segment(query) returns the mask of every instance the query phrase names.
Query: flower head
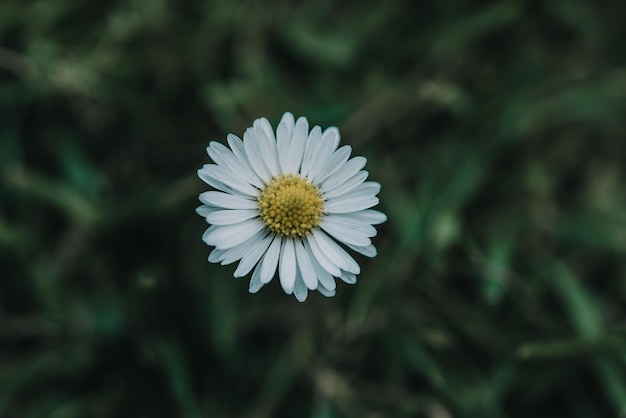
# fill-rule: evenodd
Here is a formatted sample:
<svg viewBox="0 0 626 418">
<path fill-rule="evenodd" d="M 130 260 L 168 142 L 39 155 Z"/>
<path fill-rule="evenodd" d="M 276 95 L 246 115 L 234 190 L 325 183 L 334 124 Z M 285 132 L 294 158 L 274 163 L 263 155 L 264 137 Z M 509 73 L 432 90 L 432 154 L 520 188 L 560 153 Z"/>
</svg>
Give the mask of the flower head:
<svg viewBox="0 0 626 418">
<path fill-rule="evenodd" d="M 227 138 L 229 148 L 213 140 L 206 149 L 214 164 L 207 164 L 198 170 L 199 177 L 216 190 L 200 193 L 199 200 L 204 204 L 195 209 L 210 225 L 203 235 L 203 242 L 216 248 L 209 254 L 209 261 L 226 265 L 240 260 L 233 276 L 242 277 L 253 271 L 248 290 L 255 294 L 278 273 L 282 288 L 288 295 L 293 293 L 300 302 L 305 300 L 309 290 L 316 290 L 328 297 L 334 296 L 336 287 L 335 277 L 353 285 L 360 270 L 359 265 L 342 246 L 369 257 L 377 255 L 370 238 L 376 235 L 375 225 L 386 221 L 386 215 L 370 208 L 378 203 L 379 182 L 366 181 L 368 172 L 363 169 L 367 160 L 361 156 L 350 158 L 351 146 L 338 147 L 340 137 L 338 129 L 332 126 L 324 131 L 317 125 L 310 132 L 307 118 L 301 117 L 296 121 L 291 113 L 284 113 L 275 133 L 267 119 L 259 118 L 244 134 L 243 141 L 230 133 Z"/>
</svg>

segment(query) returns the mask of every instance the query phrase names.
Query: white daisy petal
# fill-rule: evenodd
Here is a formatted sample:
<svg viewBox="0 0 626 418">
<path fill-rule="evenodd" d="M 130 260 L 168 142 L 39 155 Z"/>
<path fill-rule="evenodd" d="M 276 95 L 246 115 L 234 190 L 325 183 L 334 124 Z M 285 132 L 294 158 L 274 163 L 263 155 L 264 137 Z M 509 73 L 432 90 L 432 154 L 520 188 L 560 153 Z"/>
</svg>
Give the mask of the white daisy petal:
<svg viewBox="0 0 626 418">
<path fill-rule="evenodd" d="M 246 156 L 252 168 L 262 181 L 266 183 L 271 179 L 271 174 L 263 160 L 261 151 L 259 147 L 259 142 L 252 128 L 248 128 L 245 132 L 243 142 Z"/>
<path fill-rule="evenodd" d="M 246 196 L 246 194 L 241 192 L 226 184 L 216 179 L 211 175 L 203 168 L 197 171 L 198 176 L 206 183 L 213 188 L 227 193 L 231 195 Z"/>
<path fill-rule="evenodd" d="M 232 151 L 222 145 L 222 148 L 217 141 L 210 141 L 206 149 L 207 153 L 212 160 L 218 165 L 226 165 L 225 159 L 228 153 L 232 154 Z"/>
<path fill-rule="evenodd" d="M 266 234 L 262 229 L 240 245 L 234 246 L 223 251 L 223 252 L 220 258 L 221 265 L 228 265 L 240 260 L 262 241 L 262 239 Z"/>
<path fill-rule="evenodd" d="M 331 291 L 331 289 L 328 289 L 323 286 L 319 285 L 321 286 L 318 286 L 317 291 L 321 294 L 326 297 L 334 297 L 336 293 L 336 291 L 334 287 Z"/>
<path fill-rule="evenodd" d="M 250 172 L 256 175 L 250 164 L 249 160 L 246 155 L 245 147 L 243 141 L 237 136 L 233 134 L 227 134 L 227 141 L 233 153 L 237 159 L 239 161 L 243 164 L 246 165 Z"/>
<path fill-rule="evenodd" d="M 326 212 L 331 213 L 344 213 L 360 211 L 371 207 L 378 204 L 379 199 L 375 196 L 380 190 L 380 184 L 375 182 L 366 182 L 353 190 L 340 196 L 338 196 L 328 200 L 325 205 Z"/>
<path fill-rule="evenodd" d="M 227 168 L 212 164 L 206 164 L 198 172 L 199 177 L 208 184 L 220 190 L 229 191 L 231 190 L 240 194 L 251 196 L 255 196 L 258 194 L 258 190 L 249 183 L 238 179 L 237 175 Z"/>
<path fill-rule="evenodd" d="M 298 173 L 300 169 L 303 156 L 305 149 L 305 144 L 308 134 L 308 122 L 306 118 L 300 117 L 296 122 L 293 134 L 290 143 L 290 149 L 287 160 L 288 166 L 286 169 L 285 173 Z"/>
<path fill-rule="evenodd" d="M 348 215 L 336 215 L 343 217 L 349 217 L 353 219 L 373 225 L 377 225 L 387 221 L 387 216 L 383 213 L 376 210 L 369 209 L 366 210 L 355 212 Z"/>
<path fill-rule="evenodd" d="M 245 156 L 245 150 L 243 142 L 239 137 L 233 134 L 227 134 L 227 141 L 231 149 L 236 157 L 241 161 L 247 161 L 247 158 Z"/>
<path fill-rule="evenodd" d="M 337 148 L 339 144 L 340 140 L 340 135 L 339 130 L 335 127 L 329 127 L 323 132 L 322 137 L 322 141 L 325 149 L 321 151 L 329 157 Z"/>
<path fill-rule="evenodd" d="M 280 123 L 284 123 L 287 129 L 288 136 L 291 137 L 292 133 L 294 129 L 295 122 L 295 118 L 291 112 L 285 112 L 282 117 Z"/>
<path fill-rule="evenodd" d="M 362 184 L 350 192 L 346 193 L 341 196 L 343 198 L 349 198 L 362 197 L 375 196 L 380 192 L 381 186 L 378 182 L 369 181 Z"/>
<path fill-rule="evenodd" d="M 367 161 L 365 157 L 357 156 L 347 161 L 343 166 L 340 171 L 330 175 L 322 181 L 320 183 L 321 190 L 325 193 L 334 189 L 349 180 L 361 170 L 365 165 Z"/>
<path fill-rule="evenodd" d="M 295 253 L 299 270 L 301 274 L 303 281 L 308 289 L 314 290 L 317 288 L 318 280 L 314 269 L 307 252 L 304 247 L 303 242 L 295 242 Z"/>
<path fill-rule="evenodd" d="M 234 263 L 242 258 L 245 253 L 244 251 L 248 247 L 237 246 L 224 250 L 218 261 L 223 265 L 229 265 Z"/>
<path fill-rule="evenodd" d="M 369 174 L 367 171 L 361 171 L 355 175 L 339 185 L 333 189 L 325 191 L 324 194 L 327 200 L 337 197 L 341 196 L 347 193 L 363 183 L 367 178 Z"/>
<path fill-rule="evenodd" d="M 209 255 L 208 260 L 209 262 L 214 263 L 219 263 L 221 262 L 221 258 L 225 250 L 214 248 Z"/>
<path fill-rule="evenodd" d="M 262 182 L 250 167 L 247 160 L 243 161 L 237 158 L 230 149 L 215 141 L 212 141 L 206 151 L 216 164 L 226 167 L 241 177 L 242 180 L 257 187 L 262 187 L 263 183 Z"/>
<path fill-rule="evenodd" d="M 249 285 L 249 292 L 254 294 L 255 293 L 256 293 L 263 287 L 265 283 L 261 281 L 260 270 L 260 265 L 257 265 L 252 275 Z"/>
<path fill-rule="evenodd" d="M 282 240 L 277 236 L 275 236 L 270 246 L 267 250 L 261 263 L 262 264 L 260 273 L 263 283 L 267 283 L 272 280 L 276 271 L 280 255 L 281 244 Z"/>
<path fill-rule="evenodd" d="M 211 225 L 205 230 L 202 236 L 202 242 L 203 240 L 206 244 L 207 237 L 217 229 L 219 228 L 219 226 L 213 225 Z"/>
<path fill-rule="evenodd" d="M 206 218 L 207 222 L 217 225 L 229 225 L 241 222 L 258 216 L 258 211 L 253 209 L 245 209 L 241 210 L 221 210 L 215 211 L 207 215 Z"/>
<path fill-rule="evenodd" d="M 306 242 L 308 243 L 310 249 L 313 254 L 315 259 L 327 272 L 333 276 L 340 276 L 340 268 L 335 264 L 331 260 L 318 245 L 315 239 L 314 240 L 311 233 L 307 238 Z"/>
<path fill-rule="evenodd" d="M 345 271 L 342 270 L 340 277 L 341 280 L 348 284 L 355 284 L 356 282 L 356 275 L 352 273 Z"/>
<path fill-rule="evenodd" d="M 308 290 L 299 272 L 297 272 L 293 292 L 296 298 L 299 302 L 304 302 L 306 299 L 308 294 Z"/>
<path fill-rule="evenodd" d="M 258 219 L 251 219 L 237 224 L 220 226 L 209 233 L 206 237 L 205 242 L 218 248 L 225 249 L 233 247 L 241 244 L 252 237 L 256 233 L 264 228 L 263 222 Z"/>
<path fill-rule="evenodd" d="M 308 240 L 304 240 L 303 243 L 315 272 L 318 282 L 318 288 L 322 286 L 330 290 L 334 290 L 336 286 L 335 280 L 332 275 L 321 266 L 317 259 L 312 252 Z"/>
<path fill-rule="evenodd" d="M 220 209 L 218 208 L 206 205 L 202 205 L 196 208 L 196 213 L 201 216 L 206 218 L 206 216 Z"/>
<path fill-rule="evenodd" d="M 377 255 L 377 251 L 375 247 L 371 244 L 366 246 L 357 246 L 351 245 L 346 243 L 345 245 L 356 252 L 357 252 L 367 257 L 371 258 L 376 256 Z"/>
<path fill-rule="evenodd" d="M 215 248 L 209 257 L 209 262 L 220 263 L 223 265 L 231 264 L 239 260 L 252 248 L 251 244 L 260 241 L 265 234 L 262 230 L 241 245 L 236 246 L 226 249 Z"/>
<path fill-rule="evenodd" d="M 336 294 L 336 277 L 347 283 L 355 283 L 361 267 L 342 245 L 355 252 L 371 258 L 377 254 L 370 240 L 377 234 L 374 225 L 387 221 L 386 215 L 370 208 L 378 203 L 379 183 L 367 181 L 366 158 L 358 156 L 350 158 L 351 146 L 344 146 L 338 149 L 340 138 L 339 130 L 334 126 L 324 130 L 315 125 L 309 133 L 309 121 L 302 116 L 296 121 L 292 113 L 285 112 L 275 132 L 267 118 L 259 118 L 244 132 L 243 140 L 232 134 L 227 135 L 228 147 L 216 141 L 210 141 L 206 151 L 215 164 L 207 164 L 198 170 L 198 176 L 213 189 L 198 195 L 202 204 L 195 211 L 210 224 L 202 236 L 203 241 L 214 248 L 207 259 L 213 263 L 229 264 L 239 261 L 233 276 L 242 277 L 251 273 L 248 292 L 256 293 L 277 274 L 282 288 L 301 302 L 306 301 L 309 291 L 316 290 L 327 298 Z"/>
<path fill-rule="evenodd" d="M 358 246 L 365 246 L 371 243 L 370 237 L 376 236 L 376 229 L 372 226 L 363 222 L 346 218 L 342 218 L 337 215 L 332 215 L 325 216 L 320 225 L 322 229 L 337 240 L 341 242 Z"/>
<path fill-rule="evenodd" d="M 257 180 L 250 183 L 255 185 L 259 184 L 263 185 L 264 184 L 262 180 L 256 173 L 252 167 L 246 154 L 245 147 L 241 139 L 235 135 L 229 134 L 227 138 L 228 143 L 237 159 L 244 165 L 246 166 L 247 170 L 255 176 Z"/>
<path fill-rule="evenodd" d="M 315 126 L 310 133 L 306 141 L 305 148 L 300 174 L 304 177 L 308 177 L 308 173 L 312 163 L 313 157 L 317 152 L 317 150 L 321 143 L 322 132 L 320 126 Z"/>
<path fill-rule="evenodd" d="M 339 143 L 340 136 L 338 129 L 334 127 L 327 128 L 322 135 L 321 142 L 316 153 L 312 155 L 311 167 L 307 176 L 312 179 L 317 176 L 323 166 L 335 151 Z"/>
<path fill-rule="evenodd" d="M 256 127 L 261 127 L 264 131 L 267 137 L 273 141 L 274 143 L 276 139 L 271 125 L 267 118 L 262 117 L 257 119 L 253 122 L 253 127 L 258 128 Z"/>
<path fill-rule="evenodd" d="M 278 126 L 276 134 L 277 142 L 278 157 L 283 173 L 287 173 L 290 167 L 289 156 L 291 152 L 291 141 L 295 125 L 294 115 L 289 112 L 284 113 Z"/>
<path fill-rule="evenodd" d="M 274 139 L 267 136 L 265 129 L 261 126 L 255 127 L 255 132 L 256 136 L 259 140 L 259 151 L 267 168 L 272 176 L 276 176 L 280 174 L 280 169 L 277 157 L 277 148 L 276 143 Z"/>
<path fill-rule="evenodd" d="M 334 264 L 343 270 L 357 274 L 360 274 L 360 267 L 352 257 L 327 235 L 322 230 L 318 229 L 313 231 L 312 236 L 319 247 L 332 262 Z"/>
<path fill-rule="evenodd" d="M 294 288 L 296 273 L 296 262 L 294 244 L 293 239 L 290 238 L 282 240 L 281 250 L 279 264 L 279 276 L 281 285 L 287 294 L 291 294 Z"/>
<path fill-rule="evenodd" d="M 246 198 L 221 192 L 209 191 L 199 195 L 199 200 L 207 205 L 227 209 L 257 209 L 257 202 Z"/>
<path fill-rule="evenodd" d="M 251 242 L 250 247 L 251 247 L 243 256 L 240 263 L 234 273 L 234 277 L 242 277 L 248 274 L 257 263 L 266 251 L 272 241 L 273 236 L 266 236 L 261 239 L 257 238 L 254 242 Z"/>
<path fill-rule="evenodd" d="M 291 133 L 285 122 L 281 122 L 277 129 L 277 146 L 278 158 L 282 173 L 287 173 L 290 165 L 289 162 L 290 149 Z"/>
<path fill-rule="evenodd" d="M 330 202 L 324 206 L 328 213 L 339 213 L 337 214 L 346 213 L 362 210 L 377 205 L 379 202 L 379 198 L 372 196 L 370 197 L 350 200 L 346 199 Z"/>
<path fill-rule="evenodd" d="M 336 151 L 324 164 L 321 169 L 318 173 L 316 177 L 309 178 L 312 182 L 319 183 L 321 182 L 339 170 L 343 168 L 351 153 L 352 149 L 349 145 L 345 145 Z"/>
</svg>

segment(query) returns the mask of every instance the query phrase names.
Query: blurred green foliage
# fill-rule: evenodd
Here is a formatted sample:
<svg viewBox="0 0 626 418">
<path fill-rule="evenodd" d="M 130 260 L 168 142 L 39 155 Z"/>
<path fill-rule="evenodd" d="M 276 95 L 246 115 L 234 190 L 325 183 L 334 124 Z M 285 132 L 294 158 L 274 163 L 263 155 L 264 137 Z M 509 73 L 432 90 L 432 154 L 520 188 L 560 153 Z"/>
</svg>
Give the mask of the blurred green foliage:
<svg viewBox="0 0 626 418">
<path fill-rule="evenodd" d="M 626 176 L 624 165 L 626 154 L 626 3 L 606 0 L 507 1 L 445 0 L 437 2 L 385 1 L 254 2 L 143 0 L 84 2 L 76 0 L 2 0 L 0 8 L 0 418 L 181 417 L 614 417 L 626 415 Z M 390 216 L 375 241 L 380 255 L 373 260 L 358 258 L 364 269 L 355 287 L 341 284 L 333 300 L 314 294 L 302 305 L 273 283 L 256 295 L 247 294 L 247 279 L 232 280 L 233 268 L 207 264 L 208 249 L 199 239 L 206 225 L 193 211 L 204 186 L 194 172 L 209 159 L 203 150 L 210 138 L 223 141 L 229 131 L 239 135 L 256 117 L 267 116 L 274 124 L 287 109 L 322 126 L 337 125 L 358 154 L 368 156 L 370 177 L 383 185 L 380 208 Z"/>
</svg>

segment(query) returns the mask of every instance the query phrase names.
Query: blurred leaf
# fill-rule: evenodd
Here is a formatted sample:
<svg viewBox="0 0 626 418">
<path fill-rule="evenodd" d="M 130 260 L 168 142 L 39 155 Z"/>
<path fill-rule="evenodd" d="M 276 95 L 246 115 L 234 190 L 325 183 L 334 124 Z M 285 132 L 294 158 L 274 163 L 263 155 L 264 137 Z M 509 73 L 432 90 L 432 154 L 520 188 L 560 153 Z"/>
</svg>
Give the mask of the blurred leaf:
<svg viewBox="0 0 626 418">
<path fill-rule="evenodd" d="M 481 37 L 494 30 L 512 23 L 520 14 L 522 10 L 520 5 L 514 1 L 503 1 L 491 6 L 487 7 L 479 12 L 464 16 L 457 21 L 441 26 L 434 37 L 433 49 L 436 54 L 444 54 L 446 55 L 456 53 Z"/>
<path fill-rule="evenodd" d="M 561 265 L 555 268 L 551 277 L 551 282 L 557 292 L 558 296 L 561 297 L 569 315 L 572 323 L 583 340 L 593 341 L 599 338 L 603 333 L 603 323 L 601 315 L 596 303 L 578 280 L 566 267 Z"/>
<path fill-rule="evenodd" d="M 495 238 L 488 248 L 485 261 L 483 265 L 484 269 L 485 280 L 483 286 L 483 293 L 486 301 L 491 304 L 498 304 L 507 290 L 510 271 L 510 260 L 512 252 L 512 244 L 508 241 Z"/>
<path fill-rule="evenodd" d="M 626 412 L 626 383 L 622 367 L 615 362 L 605 358 L 597 358 L 594 362 L 599 379 L 604 384 L 607 394 L 610 398 L 614 406 L 615 411 L 620 415 L 624 415 Z"/>
<path fill-rule="evenodd" d="M 624 106 L 624 99 L 608 93 L 596 81 L 570 88 L 563 91 L 548 95 L 542 95 L 538 97 L 529 97 L 526 92 L 525 97 L 518 97 L 511 102 L 511 106 L 506 110 L 502 126 L 503 135 L 518 138 L 536 131 L 543 131 L 560 124 L 587 122 L 600 125 L 614 119 Z"/>
<path fill-rule="evenodd" d="M 405 354 L 410 365 L 410 366 L 420 374 L 427 376 L 432 386 L 437 387 L 441 387 L 445 384 L 445 380 L 441 373 L 437 364 L 434 360 L 421 346 L 420 342 L 414 339 L 406 341 L 404 348 Z"/>
<path fill-rule="evenodd" d="M 88 197 L 93 198 L 97 197 L 102 181 L 100 174 L 95 166 L 88 160 L 83 151 L 78 148 L 76 143 L 68 142 L 58 148 L 58 156 L 60 164 L 68 179 L 72 187 L 77 191 Z"/>
<path fill-rule="evenodd" d="M 164 370 L 167 383 L 171 385 L 171 389 L 180 406 L 182 412 L 182 416 L 186 418 L 199 418 L 201 415 L 194 397 L 190 379 L 184 359 L 180 350 L 173 342 L 161 341 L 157 343 L 157 349 L 162 366 Z"/>
<path fill-rule="evenodd" d="M 347 33 L 335 33 L 311 28 L 306 20 L 301 21 L 294 21 L 292 25 L 287 26 L 281 34 L 284 41 L 294 54 L 312 63 L 316 66 L 322 66 L 345 67 L 351 62 L 355 53 L 355 40 Z"/>
<path fill-rule="evenodd" d="M 54 182 L 28 169 L 17 166 L 13 166 L 5 173 L 5 181 L 18 190 L 31 194 L 62 211 L 71 219 L 78 223 L 91 225 L 99 221 L 102 217 L 100 208 L 69 186 L 63 183 Z"/>
</svg>

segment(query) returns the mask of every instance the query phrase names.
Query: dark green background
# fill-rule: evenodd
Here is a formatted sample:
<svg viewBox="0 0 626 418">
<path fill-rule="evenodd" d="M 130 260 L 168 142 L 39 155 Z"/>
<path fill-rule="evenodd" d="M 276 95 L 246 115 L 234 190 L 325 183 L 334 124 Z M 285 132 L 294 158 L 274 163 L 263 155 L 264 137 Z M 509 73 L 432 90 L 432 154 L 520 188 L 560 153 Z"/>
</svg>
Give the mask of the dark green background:
<svg viewBox="0 0 626 418">
<path fill-rule="evenodd" d="M 617 417 L 626 415 L 626 116 L 626 3 L 618 1 L 357 1 L 261 2 L 137 0 L 129 1 L 1 0 L 0 11 L 0 418 L 146 417 L 512 417 Z M 276 280 L 256 295 L 248 295 L 248 279 L 232 279 L 233 267 L 208 264 L 209 249 L 199 240 L 206 225 L 194 212 L 198 194 L 207 189 L 195 173 L 208 160 L 204 149 L 210 139 L 224 141 L 228 132 L 241 135 L 256 117 L 265 116 L 275 125 L 286 110 L 324 127 L 337 125 L 356 154 L 367 156 L 370 178 L 382 184 L 380 209 L 390 216 L 375 239 L 380 254 L 373 260 L 357 257 L 363 271 L 356 286 L 340 283 L 335 299 L 312 293 L 304 305 L 284 294 Z"/>
</svg>

